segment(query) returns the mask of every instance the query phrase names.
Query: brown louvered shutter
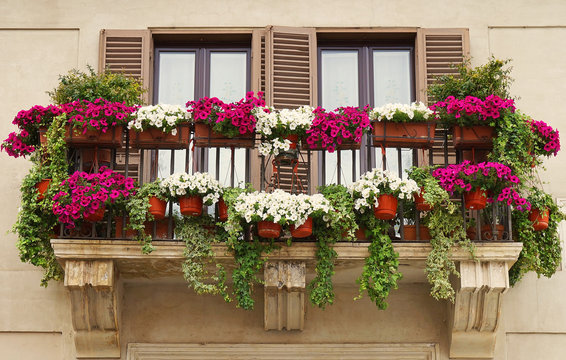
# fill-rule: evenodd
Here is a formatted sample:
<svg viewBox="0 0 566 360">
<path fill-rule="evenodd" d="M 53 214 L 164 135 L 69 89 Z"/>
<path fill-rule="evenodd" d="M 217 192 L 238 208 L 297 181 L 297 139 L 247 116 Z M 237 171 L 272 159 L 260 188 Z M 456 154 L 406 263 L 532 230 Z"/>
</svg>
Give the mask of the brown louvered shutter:
<svg viewBox="0 0 566 360">
<path fill-rule="evenodd" d="M 417 34 L 416 52 L 417 56 L 417 100 L 428 103 L 427 91 L 427 87 L 436 81 L 438 76 L 458 73 L 454 65 L 461 64 L 469 55 L 469 33 L 468 29 L 418 29 Z M 456 162 L 455 150 L 445 134 L 447 130 L 437 127 L 432 152 L 433 156 L 432 163 L 443 165 L 452 164 Z"/>
<path fill-rule="evenodd" d="M 316 80 L 317 64 L 316 47 L 316 33 L 314 28 L 268 27 L 266 39 L 266 99 L 268 104 L 277 108 L 294 108 L 304 105 L 314 106 L 317 101 Z"/>
<path fill-rule="evenodd" d="M 314 28 L 298 28 L 271 26 L 266 28 L 265 41 L 265 78 L 266 100 L 267 104 L 278 109 L 299 107 L 303 105 L 315 106 L 317 102 L 317 59 L 316 32 Z M 313 178 L 313 168 L 309 177 L 309 166 L 306 152 L 301 153 L 297 167 L 289 164 L 281 164 L 278 168 L 278 180 L 275 186 L 286 191 L 308 193 L 313 192 L 308 181 Z M 316 163 L 315 155 L 310 158 L 311 164 Z"/>
<path fill-rule="evenodd" d="M 453 74 L 458 72 L 452 65 L 461 64 L 465 58 L 469 56 L 469 33 L 468 29 L 418 29 L 417 34 L 416 55 L 417 53 L 417 90 L 417 100 L 427 102 L 426 90 L 428 86 L 434 82 L 438 76 Z"/>
<path fill-rule="evenodd" d="M 149 103 L 150 96 L 152 67 L 151 62 L 151 35 L 149 30 L 106 30 L 101 30 L 100 37 L 99 71 L 103 71 L 106 68 L 112 72 L 125 74 L 141 80 L 146 91 L 142 99 L 145 104 Z M 140 158 L 140 154 L 139 150 L 130 149 L 129 153 L 127 174 L 125 174 L 126 166 L 126 154 L 125 149 L 118 149 L 116 156 L 116 170 L 136 179 L 139 179 Z M 149 170 L 149 165 L 144 167 Z"/>
</svg>

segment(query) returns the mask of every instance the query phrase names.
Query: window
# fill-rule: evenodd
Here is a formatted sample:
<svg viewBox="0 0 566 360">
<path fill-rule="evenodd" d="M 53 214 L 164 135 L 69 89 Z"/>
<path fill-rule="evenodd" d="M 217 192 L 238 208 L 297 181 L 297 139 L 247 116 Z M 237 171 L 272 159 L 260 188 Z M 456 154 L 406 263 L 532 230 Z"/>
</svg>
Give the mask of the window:
<svg viewBox="0 0 566 360">
<path fill-rule="evenodd" d="M 327 110 L 332 110 L 341 106 L 364 106 L 368 104 L 373 107 L 395 102 L 409 103 L 415 100 L 414 57 L 414 47 L 408 44 L 393 46 L 368 43 L 355 46 L 326 44 L 323 42 L 318 45 L 319 83 L 319 104 Z M 328 184 L 332 183 L 349 184 L 357 179 L 364 172 L 377 166 L 383 166 L 397 172 L 410 167 L 413 161 L 413 152 L 408 149 L 384 149 L 385 157 L 379 147 L 368 147 L 369 139 L 364 138 L 361 150 L 345 150 L 332 153 L 323 153 L 321 157 L 322 168 L 319 184 Z"/>
<path fill-rule="evenodd" d="M 185 104 L 188 100 L 194 100 L 204 97 L 217 97 L 226 102 L 236 101 L 244 97 L 250 86 L 250 46 L 227 47 L 220 44 L 215 46 L 183 47 L 159 46 L 155 48 L 155 74 L 153 103 Z M 175 151 L 165 150 L 154 151 L 152 169 L 154 177 L 165 177 L 174 172 L 187 171 L 207 171 L 224 185 L 237 186 L 249 181 L 250 176 L 248 163 L 249 151 L 244 149 L 210 148 L 211 149 L 179 150 Z"/>
</svg>

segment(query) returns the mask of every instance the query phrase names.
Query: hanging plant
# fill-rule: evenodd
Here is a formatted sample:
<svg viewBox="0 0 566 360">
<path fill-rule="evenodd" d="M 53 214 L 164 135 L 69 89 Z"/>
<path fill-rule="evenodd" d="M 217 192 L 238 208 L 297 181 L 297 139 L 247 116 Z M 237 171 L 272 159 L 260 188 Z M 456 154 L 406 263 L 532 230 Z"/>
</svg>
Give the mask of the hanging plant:
<svg viewBox="0 0 566 360">
<path fill-rule="evenodd" d="M 536 121 L 531 119 L 527 121 L 529 122 L 531 130 L 535 136 L 532 153 L 535 154 L 549 157 L 552 155 L 556 156 L 560 148 L 560 143 L 559 132 L 548 125 L 543 121 Z"/>
<path fill-rule="evenodd" d="M 181 214 L 186 215 L 198 216 L 201 214 L 203 205 L 209 206 L 217 203 L 222 195 L 222 188 L 218 181 L 213 178 L 210 174 L 197 172 L 193 174 L 181 173 L 174 174 L 165 179 L 161 182 L 161 186 L 170 199 L 177 199 L 181 204 Z"/>
<path fill-rule="evenodd" d="M 258 148 L 260 154 L 266 156 L 270 154 L 277 155 L 281 152 L 285 152 L 296 148 L 297 141 L 305 136 L 307 131 L 311 126 L 314 117 L 313 108 L 306 106 L 302 106 L 296 109 L 289 109 L 275 110 L 274 108 L 262 107 L 254 109 L 254 114 L 257 119 L 256 128 L 256 132 L 263 137 L 262 142 Z"/>
</svg>

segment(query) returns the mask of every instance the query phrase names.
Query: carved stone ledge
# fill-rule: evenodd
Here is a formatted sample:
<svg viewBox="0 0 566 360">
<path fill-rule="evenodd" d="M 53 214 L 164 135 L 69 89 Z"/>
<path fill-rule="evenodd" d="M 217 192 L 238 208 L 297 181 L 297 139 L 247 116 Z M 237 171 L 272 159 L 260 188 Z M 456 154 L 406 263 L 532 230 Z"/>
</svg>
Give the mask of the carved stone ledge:
<svg viewBox="0 0 566 360">
<path fill-rule="evenodd" d="M 480 262 L 470 261 L 461 261 L 459 265 L 461 276 L 456 287 L 455 304 L 451 307 L 453 321 L 452 325 L 450 355 L 450 359 L 469 358 L 493 358 L 494 354 L 496 338 L 496 332 L 499 320 L 502 296 L 509 287 L 508 268 L 508 263 L 503 261 L 484 261 Z"/>
<path fill-rule="evenodd" d="M 288 330 L 303 330 L 304 323 L 305 305 L 306 265 L 304 261 L 279 261 L 275 262 L 266 262 L 264 269 L 264 279 L 265 283 L 264 290 L 264 326 L 265 330 L 281 330 L 284 328 Z"/>
<path fill-rule="evenodd" d="M 119 332 L 115 288 L 116 278 L 114 261 L 110 260 L 67 260 L 65 264 L 65 276 L 64 283 L 70 294 L 73 327 L 75 331 L 75 343 L 77 358 L 120 358 Z"/>
</svg>

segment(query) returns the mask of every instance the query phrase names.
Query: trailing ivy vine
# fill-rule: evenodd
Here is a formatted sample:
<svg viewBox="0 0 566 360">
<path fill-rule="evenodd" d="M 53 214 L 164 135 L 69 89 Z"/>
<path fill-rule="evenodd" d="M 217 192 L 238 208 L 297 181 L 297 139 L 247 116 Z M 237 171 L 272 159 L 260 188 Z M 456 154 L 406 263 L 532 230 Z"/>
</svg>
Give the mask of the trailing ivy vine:
<svg viewBox="0 0 566 360">
<path fill-rule="evenodd" d="M 63 271 L 56 259 L 49 240 L 56 235 L 57 219 L 52 211 L 53 203 L 53 197 L 57 191 L 56 185 L 63 181 L 67 176 L 68 172 L 67 151 L 65 140 L 65 116 L 60 116 L 55 118 L 47 133 L 47 145 L 39 148 L 33 155 L 31 159 L 33 164 L 31 169 L 24 179 L 20 188 L 22 199 L 17 221 L 12 229 L 18 236 L 17 246 L 19 250 L 21 260 L 43 268 L 44 274 L 41 282 L 41 286 L 47 286 L 50 280 L 62 280 Z M 38 193 L 35 185 L 43 179 L 51 179 L 51 184 L 45 194 L 43 200 L 39 200 Z"/>
</svg>

